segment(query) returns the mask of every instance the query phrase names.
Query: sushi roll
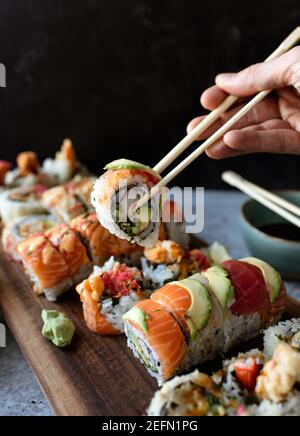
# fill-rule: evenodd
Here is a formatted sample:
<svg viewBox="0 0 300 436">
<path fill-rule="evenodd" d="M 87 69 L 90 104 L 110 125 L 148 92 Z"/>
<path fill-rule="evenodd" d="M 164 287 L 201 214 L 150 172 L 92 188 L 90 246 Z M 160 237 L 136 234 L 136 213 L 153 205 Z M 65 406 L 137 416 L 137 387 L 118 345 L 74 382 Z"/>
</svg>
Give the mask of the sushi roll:
<svg viewBox="0 0 300 436">
<path fill-rule="evenodd" d="M 49 186 L 52 187 L 59 185 L 64 184 L 70 181 L 75 176 L 88 177 L 92 174 L 78 161 L 76 157 L 76 153 L 72 142 L 69 138 L 65 138 L 61 147 L 60 151 L 56 153 L 55 159 L 48 158 L 43 162 L 42 171 L 47 177 Z"/>
<path fill-rule="evenodd" d="M 36 185 L 40 184 L 48 186 L 48 178 L 41 170 L 38 158 L 36 153 L 31 151 L 26 151 L 18 154 L 17 159 L 17 167 L 6 172 L 4 182 L 5 186 L 9 188 L 23 187 L 27 187 Z"/>
<path fill-rule="evenodd" d="M 6 185 L 5 184 L 5 179 L 6 175 L 13 166 L 11 162 L 0 160 L 0 186 Z"/>
<path fill-rule="evenodd" d="M 276 348 L 272 357 L 264 366 L 257 378 L 256 382 L 255 393 L 260 402 L 257 407 L 255 404 L 252 408 L 252 414 L 256 416 L 300 416 L 300 392 L 299 388 L 300 376 L 300 353 L 287 343 L 281 342 Z"/>
<path fill-rule="evenodd" d="M 185 251 L 180 245 L 173 241 L 169 240 L 164 240 L 156 243 L 154 247 L 145 249 L 141 260 L 141 264 L 146 288 L 153 290 L 161 287 L 168 282 L 175 280 L 179 278 L 186 277 L 182 272 L 183 259 L 185 255 Z"/>
<path fill-rule="evenodd" d="M 286 295 L 285 287 L 278 273 L 270 266 L 253 258 L 247 258 L 247 261 L 227 261 L 219 266 L 212 267 L 200 274 L 195 275 L 183 280 L 169 283 L 151 295 L 151 301 L 153 301 L 169 313 L 184 334 L 186 345 L 186 354 L 181 364 L 176 367 L 170 377 L 189 370 L 197 365 L 213 358 L 218 354 L 226 352 L 235 345 L 248 340 L 258 335 L 262 329 L 278 321 L 284 311 Z M 133 349 L 134 355 L 139 355 L 140 348 L 132 337 L 133 333 L 127 326 L 134 312 L 130 312 L 124 316 L 125 322 L 125 331 L 128 336 L 128 346 Z M 135 323 L 140 322 L 140 336 L 147 326 L 148 318 L 141 316 L 135 319 Z M 148 348 L 148 355 L 155 354 L 155 350 Z M 158 381 L 167 380 L 159 373 Z"/>
<path fill-rule="evenodd" d="M 67 291 L 80 282 L 83 278 L 88 276 L 90 272 L 90 264 L 85 251 L 85 248 L 75 234 L 60 227 L 47 232 L 47 236 L 43 233 L 29 237 L 18 245 L 17 250 L 26 272 L 29 276 L 34 284 L 34 290 L 38 295 L 44 294 L 49 301 L 55 301 L 63 293 Z"/>
<path fill-rule="evenodd" d="M 162 416 L 166 417 L 171 416 L 224 416 L 226 413 L 225 403 L 221 389 L 213 380 L 210 376 L 195 370 L 193 373 L 186 375 L 176 377 L 170 381 L 166 382 L 160 390 L 156 392 L 147 411 L 147 416 Z M 233 408 L 233 400 L 230 407 Z M 239 405 L 235 403 L 235 408 Z"/>
<path fill-rule="evenodd" d="M 182 366 L 187 353 L 187 346 L 184 335 L 180 327 L 171 314 L 162 306 L 152 300 L 145 300 L 140 302 L 129 311 L 123 317 L 125 328 L 125 333 L 128 339 L 128 346 L 132 349 L 134 354 L 146 367 L 149 373 L 157 379 L 159 384 L 173 376 Z"/>
<path fill-rule="evenodd" d="M 113 235 L 100 224 L 95 213 L 78 216 L 71 221 L 70 226 L 73 230 L 79 234 L 87 249 L 89 256 L 95 265 L 101 266 L 112 256 L 119 258 L 129 258 L 140 253 L 141 252 L 141 248 L 130 243 L 124 240 L 122 240 Z"/>
<path fill-rule="evenodd" d="M 48 215 L 31 215 L 33 216 L 22 217 L 16 220 L 12 223 L 4 227 L 2 234 L 2 245 L 5 252 L 9 255 L 15 260 L 19 260 L 16 248 L 20 243 L 29 237 L 37 233 L 43 233 L 53 227 L 57 224 L 55 217 Z"/>
<path fill-rule="evenodd" d="M 170 381 L 166 382 L 160 390 L 156 392 L 147 411 L 148 416 L 300 416 L 300 392 L 299 388 L 300 370 L 300 353 L 285 342 L 281 342 L 274 350 L 273 354 L 269 359 L 259 350 L 255 349 L 224 361 L 222 369 L 211 375 L 203 374 L 197 370 L 190 374 L 177 377 Z"/>
<path fill-rule="evenodd" d="M 69 182 L 76 173 L 77 167 L 76 155 L 71 139 L 65 139 L 62 144 L 60 152 L 57 153 L 55 159 L 48 158 L 44 161 L 43 166 L 43 171 L 48 177 L 51 182 L 51 185 L 54 186 Z"/>
<path fill-rule="evenodd" d="M 42 201 L 42 196 L 46 189 L 44 185 L 35 185 L 33 186 L 21 187 L 8 190 L 4 190 L 0 195 L 0 215 L 4 224 L 11 224 L 14 220 L 25 216 L 37 214 L 42 214 L 47 213 Z"/>
<path fill-rule="evenodd" d="M 95 333 L 102 335 L 118 335 L 124 333 L 124 325 L 122 316 L 134 306 L 138 302 L 146 297 L 141 287 L 142 281 L 142 276 L 140 271 L 136 268 L 131 268 L 126 265 L 111 260 L 105 264 L 103 268 L 95 267 L 93 272 L 90 277 L 78 285 L 76 289 L 80 296 L 83 307 L 83 313 L 88 328 Z"/>
<path fill-rule="evenodd" d="M 133 212 L 135 203 L 141 198 L 149 194 L 151 190 L 162 178 L 150 168 L 135 162 L 122 159 L 108 164 L 105 168 L 107 171 L 96 181 L 92 195 L 92 202 L 97 214 L 100 223 L 112 233 L 121 238 L 145 247 L 151 247 L 158 241 L 160 225 L 160 195 L 156 195 L 138 210 Z"/>
<path fill-rule="evenodd" d="M 273 355 L 275 348 L 282 342 L 289 343 L 294 349 L 300 350 L 300 319 L 293 319 L 289 320 L 283 321 L 274 326 L 269 328 L 265 331 L 264 336 L 264 351 L 265 355 L 269 358 Z"/>
<path fill-rule="evenodd" d="M 69 269 L 69 276 L 72 277 L 73 283 L 75 285 L 88 276 L 91 270 L 91 266 L 89 258 L 88 259 L 86 248 L 74 231 L 64 224 L 59 224 L 46 232 L 45 235 L 51 243 L 61 254 Z"/>
<path fill-rule="evenodd" d="M 89 178 L 80 178 L 67 184 L 50 189 L 45 192 L 43 196 L 43 201 L 44 207 L 48 209 L 59 221 L 69 224 L 72 219 L 78 216 L 86 213 L 91 210 L 90 196 L 93 186 L 93 179 Z"/>
<path fill-rule="evenodd" d="M 163 240 L 156 243 L 154 247 L 144 249 L 144 254 L 141 260 L 142 270 L 144 275 L 145 285 L 150 291 L 161 287 L 168 282 L 179 279 L 180 280 L 188 277 L 202 271 L 210 266 L 210 262 L 207 255 L 202 250 L 198 249 L 186 250 L 176 242 L 171 240 Z"/>
</svg>

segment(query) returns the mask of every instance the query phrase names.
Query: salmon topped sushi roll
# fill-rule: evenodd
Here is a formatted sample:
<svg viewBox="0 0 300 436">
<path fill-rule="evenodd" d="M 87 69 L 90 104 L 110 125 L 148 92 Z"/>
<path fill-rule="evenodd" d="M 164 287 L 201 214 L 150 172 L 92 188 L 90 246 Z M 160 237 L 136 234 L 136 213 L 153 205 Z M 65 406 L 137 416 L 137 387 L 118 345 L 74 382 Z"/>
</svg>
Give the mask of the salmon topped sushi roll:
<svg viewBox="0 0 300 436">
<path fill-rule="evenodd" d="M 150 373 L 157 378 L 159 384 L 173 376 L 179 370 L 186 357 L 188 350 L 184 335 L 180 327 L 171 314 L 163 307 L 154 301 L 150 300 L 144 300 L 132 308 L 129 312 L 124 315 L 125 330 L 128 338 L 128 345 L 133 351 L 135 355 L 147 368 Z"/>
<path fill-rule="evenodd" d="M 69 274 L 73 279 L 76 284 L 83 278 L 87 276 L 90 271 L 90 261 L 87 255 L 86 248 L 80 240 L 74 231 L 70 229 L 67 225 L 63 224 L 59 224 L 46 232 L 46 236 L 56 249 L 59 251 L 66 262 L 69 268 Z"/>
<path fill-rule="evenodd" d="M 104 169 L 108 170 L 96 181 L 92 195 L 92 203 L 96 210 L 98 218 L 101 224 L 111 232 L 120 238 L 147 247 L 153 246 L 157 241 L 159 236 L 160 222 L 160 195 L 156 195 L 139 209 L 135 211 L 134 206 L 139 199 L 150 193 L 150 190 L 162 179 L 159 175 L 149 167 L 136 162 L 123 159 L 108 164 Z"/>
<path fill-rule="evenodd" d="M 89 329 L 94 332 L 101 335 L 115 335 L 124 333 L 124 326 L 122 316 L 138 302 L 146 298 L 146 294 L 142 291 L 142 276 L 140 271 L 136 268 L 132 267 L 111 260 L 105 264 L 103 268 L 95 267 L 93 272 L 88 279 L 79 284 L 76 289 L 80 296 L 83 307 L 84 318 Z"/>
<path fill-rule="evenodd" d="M 61 294 L 67 291 L 89 275 L 91 269 L 91 265 L 86 253 L 86 249 L 74 232 L 64 225 L 58 225 L 43 234 L 34 235 L 18 245 L 17 252 L 24 266 L 30 277 L 35 284 L 35 289 L 38 294 L 44 293 L 47 299 L 54 302 Z"/>
<path fill-rule="evenodd" d="M 84 242 L 90 256 L 94 264 L 101 266 L 112 256 L 119 258 L 124 256 L 129 257 L 135 253 L 137 254 L 141 252 L 141 248 L 129 243 L 128 241 L 122 240 L 113 235 L 100 224 L 95 213 L 82 215 L 72 220 L 70 224 L 71 228 L 78 233 Z"/>
<path fill-rule="evenodd" d="M 43 201 L 44 205 L 52 214 L 56 216 L 58 220 L 69 224 L 72 219 L 91 210 L 90 196 L 93 185 L 93 179 L 87 178 L 82 178 L 80 179 L 61 186 L 55 187 L 46 191 L 43 196 Z"/>
<path fill-rule="evenodd" d="M 18 253 L 23 263 L 25 270 L 28 274 L 34 284 L 34 290 L 39 295 L 44 293 L 49 301 L 55 301 L 58 296 L 70 288 L 73 282 L 69 275 L 69 267 L 61 254 L 46 237 L 44 234 L 38 234 L 29 238 L 20 244 L 17 248 Z"/>
<path fill-rule="evenodd" d="M 29 237 L 35 234 L 39 233 L 43 233 L 53 227 L 57 224 L 55 217 L 48 215 L 42 214 L 44 215 L 35 215 L 22 217 L 5 226 L 2 233 L 2 245 L 5 252 L 9 255 L 15 260 L 20 260 L 16 250 L 18 245 Z"/>
</svg>

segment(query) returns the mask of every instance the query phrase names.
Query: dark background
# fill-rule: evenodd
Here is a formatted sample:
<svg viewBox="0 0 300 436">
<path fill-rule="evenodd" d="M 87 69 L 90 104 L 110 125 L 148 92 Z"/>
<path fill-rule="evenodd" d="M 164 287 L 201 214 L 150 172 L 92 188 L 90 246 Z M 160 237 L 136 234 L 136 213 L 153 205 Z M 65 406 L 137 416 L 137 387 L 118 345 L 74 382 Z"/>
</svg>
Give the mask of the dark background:
<svg viewBox="0 0 300 436">
<path fill-rule="evenodd" d="M 0 89 L 0 158 L 13 160 L 17 152 L 28 148 L 37 149 L 43 158 L 55 152 L 65 136 L 71 137 L 74 141 L 81 159 L 99 174 L 105 162 L 121 157 L 127 157 L 153 165 L 184 135 L 187 122 L 200 112 L 199 97 L 202 90 L 213 83 L 216 73 L 236 70 L 265 58 L 294 27 L 300 24 L 300 0 L 167 0 L 0 0 L 0 61 L 7 67 L 7 88 Z M 248 157 L 217 162 L 204 157 L 197 161 L 176 179 L 176 184 L 195 185 L 217 188 L 226 186 L 219 180 L 222 169 L 235 169 L 255 181 L 269 187 L 300 187 L 299 169 L 300 157 L 257 155 Z"/>
</svg>

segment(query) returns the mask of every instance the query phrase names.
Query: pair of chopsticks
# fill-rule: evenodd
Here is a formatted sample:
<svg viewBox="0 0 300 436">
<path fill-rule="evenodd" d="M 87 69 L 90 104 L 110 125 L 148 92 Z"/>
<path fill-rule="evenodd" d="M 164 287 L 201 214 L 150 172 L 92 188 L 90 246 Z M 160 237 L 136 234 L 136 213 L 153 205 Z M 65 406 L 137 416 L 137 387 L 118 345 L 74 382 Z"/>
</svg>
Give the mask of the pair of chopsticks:
<svg viewBox="0 0 300 436">
<path fill-rule="evenodd" d="M 156 186 L 152 191 L 150 195 L 146 195 L 137 202 L 136 207 L 139 208 L 150 198 L 158 192 L 160 187 L 165 186 L 169 183 L 197 158 L 201 155 L 212 145 L 221 138 L 245 115 L 267 96 L 273 90 L 264 90 L 258 94 L 252 99 L 238 112 L 199 147 L 164 177 Z M 229 95 L 224 101 L 170 151 L 153 169 L 160 174 L 195 141 L 203 133 L 231 107 L 238 101 L 239 97 Z M 300 27 L 297 27 L 264 62 L 273 60 L 286 52 L 296 45 L 300 40 Z"/>
<path fill-rule="evenodd" d="M 241 176 L 231 171 L 227 171 L 222 174 L 222 179 L 231 186 L 235 187 L 248 195 L 289 222 L 300 228 L 300 207 L 275 194 L 264 189 L 248 181 Z"/>
</svg>

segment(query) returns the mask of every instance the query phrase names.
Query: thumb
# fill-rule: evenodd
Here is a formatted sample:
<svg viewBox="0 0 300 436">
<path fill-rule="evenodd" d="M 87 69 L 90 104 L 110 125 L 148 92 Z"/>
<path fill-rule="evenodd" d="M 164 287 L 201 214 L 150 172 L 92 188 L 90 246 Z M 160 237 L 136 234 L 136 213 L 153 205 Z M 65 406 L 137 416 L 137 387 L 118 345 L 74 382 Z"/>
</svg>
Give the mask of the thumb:
<svg viewBox="0 0 300 436">
<path fill-rule="evenodd" d="M 282 88 L 288 86 L 293 86 L 300 92 L 300 46 L 298 46 L 274 60 L 250 66 L 238 73 L 227 73 L 218 75 L 216 79 L 216 84 L 227 93 L 243 97 L 249 96 L 261 91 Z"/>
</svg>

